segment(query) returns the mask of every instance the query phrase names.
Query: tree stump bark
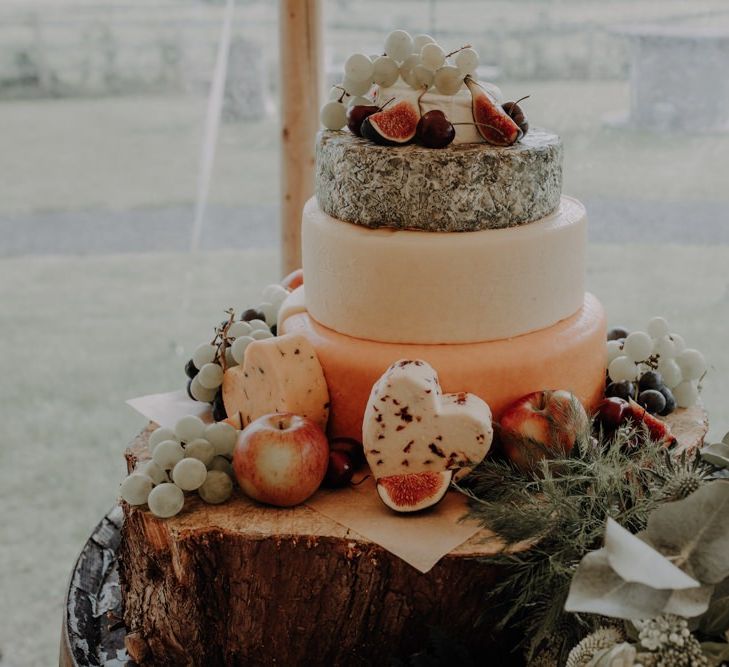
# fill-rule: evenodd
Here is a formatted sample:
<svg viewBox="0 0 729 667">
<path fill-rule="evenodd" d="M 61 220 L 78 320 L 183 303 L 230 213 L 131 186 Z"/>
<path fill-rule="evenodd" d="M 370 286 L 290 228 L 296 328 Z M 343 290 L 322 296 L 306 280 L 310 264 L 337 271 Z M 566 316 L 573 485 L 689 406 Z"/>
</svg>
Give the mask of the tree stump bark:
<svg viewBox="0 0 729 667">
<path fill-rule="evenodd" d="M 394 658 L 402 658 L 425 648 L 432 628 L 437 628 L 462 641 L 488 664 L 521 664 L 521 657 L 512 653 L 513 640 L 491 631 L 499 619 L 487 609 L 483 594 L 497 584 L 502 570 L 488 560 L 502 549 L 494 540 L 484 542 L 484 530 L 444 557 L 428 574 L 422 574 L 386 550 L 307 507 L 279 509 L 257 505 L 238 493 L 228 502 L 218 506 L 206 505 L 198 497 L 188 497 L 183 514 L 161 521 L 143 509 L 125 506 L 120 553 L 120 573 L 128 653 L 141 665 L 357 665 L 388 664 Z M 699 446 L 708 426 L 702 408 L 679 412 L 672 420 L 681 447 Z M 146 431 L 126 453 L 131 470 L 138 459 L 148 457 Z M 480 612 L 484 614 L 481 625 L 473 627 Z"/>
</svg>

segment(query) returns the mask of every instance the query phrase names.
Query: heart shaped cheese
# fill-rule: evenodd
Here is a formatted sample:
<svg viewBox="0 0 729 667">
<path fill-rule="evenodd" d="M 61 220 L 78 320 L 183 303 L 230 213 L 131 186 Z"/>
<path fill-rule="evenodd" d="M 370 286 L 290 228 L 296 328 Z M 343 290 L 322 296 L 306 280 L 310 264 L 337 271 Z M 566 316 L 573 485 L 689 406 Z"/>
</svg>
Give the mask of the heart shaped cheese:
<svg viewBox="0 0 729 667">
<path fill-rule="evenodd" d="M 441 471 L 475 466 L 489 451 L 493 437 L 490 408 L 481 398 L 468 393 L 443 394 L 436 371 L 426 362 L 419 360 L 400 360 L 392 365 L 374 385 L 365 412 L 363 427 L 363 444 L 368 463 L 376 478 L 429 471 Z"/>
<path fill-rule="evenodd" d="M 222 388 L 224 405 L 228 415 L 240 413 L 242 429 L 258 417 L 275 412 L 289 412 L 312 419 L 325 431 L 329 412 L 329 393 L 322 369 L 314 349 L 306 337 L 299 334 L 287 334 L 282 336 L 253 341 L 246 349 L 243 364 L 229 369 L 225 372 Z"/>
</svg>

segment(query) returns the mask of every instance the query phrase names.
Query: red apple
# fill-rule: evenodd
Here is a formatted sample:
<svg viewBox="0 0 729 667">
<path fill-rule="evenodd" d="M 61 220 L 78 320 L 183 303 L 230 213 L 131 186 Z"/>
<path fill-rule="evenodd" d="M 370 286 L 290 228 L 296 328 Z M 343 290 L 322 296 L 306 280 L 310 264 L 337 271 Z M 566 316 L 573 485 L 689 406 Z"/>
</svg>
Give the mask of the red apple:
<svg viewBox="0 0 729 667">
<path fill-rule="evenodd" d="M 499 423 L 499 437 L 504 454 L 518 469 L 524 472 L 534 470 L 542 459 L 561 457 L 569 454 L 579 436 L 587 432 L 589 420 L 583 406 L 572 393 L 564 390 L 552 391 L 544 390 L 527 395 L 509 405 L 504 412 Z"/>
<path fill-rule="evenodd" d="M 314 493 L 322 483 L 328 466 L 329 450 L 327 438 L 320 426 L 310 419 L 290 413 L 274 413 L 260 417 L 249 424 L 240 434 L 234 451 L 233 466 L 240 488 L 250 497 L 260 502 L 283 507 L 288 507 L 302 503 Z"/>
<path fill-rule="evenodd" d="M 281 281 L 281 285 L 290 291 L 293 291 L 304 283 L 303 269 L 300 268 L 292 272 L 288 275 Z"/>
</svg>

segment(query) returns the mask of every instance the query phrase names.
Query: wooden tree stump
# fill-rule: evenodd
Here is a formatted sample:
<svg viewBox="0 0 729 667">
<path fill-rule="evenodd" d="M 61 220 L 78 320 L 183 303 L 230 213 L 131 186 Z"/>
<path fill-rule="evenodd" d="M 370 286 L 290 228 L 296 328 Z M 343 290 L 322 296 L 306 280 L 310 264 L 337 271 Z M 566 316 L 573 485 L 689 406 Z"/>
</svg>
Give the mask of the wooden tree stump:
<svg viewBox="0 0 729 667">
<path fill-rule="evenodd" d="M 237 494 L 227 504 L 208 506 L 195 496 L 188 497 L 183 514 L 161 521 L 143 509 L 125 506 L 120 553 L 120 570 L 129 655 L 138 663 L 160 665 L 359 665 L 388 664 L 393 657 L 403 658 L 426 647 L 431 627 L 442 628 L 455 637 L 466 638 L 475 655 L 488 656 L 488 664 L 520 664 L 520 657 L 511 653 L 512 641 L 491 631 L 499 618 L 490 617 L 483 596 L 497 582 L 502 571 L 488 559 L 502 550 L 496 541 L 484 542 L 487 531 L 480 532 L 446 556 L 425 575 L 375 544 L 304 505 L 289 509 L 262 507 Z M 671 420 L 682 447 L 700 445 L 708 427 L 703 409 L 680 411 Z M 147 457 L 147 430 L 126 453 L 130 470 L 138 459 Z M 480 611 L 486 612 L 482 625 L 474 629 L 474 620 Z"/>
</svg>

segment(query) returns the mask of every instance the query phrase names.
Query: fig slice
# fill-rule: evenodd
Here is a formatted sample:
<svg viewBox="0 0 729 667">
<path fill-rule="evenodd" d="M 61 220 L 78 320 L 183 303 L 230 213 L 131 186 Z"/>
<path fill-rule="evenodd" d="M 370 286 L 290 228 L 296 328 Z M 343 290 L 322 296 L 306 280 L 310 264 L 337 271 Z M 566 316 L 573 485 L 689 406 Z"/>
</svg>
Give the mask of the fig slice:
<svg viewBox="0 0 729 667">
<path fill-rule="evenodd" d="M 451 470 L 439 472 L 424 472 L 384 477 L 377 480 L 377 491 L 383 503 L 393 510 L 400 512 L 416 512 L 433 506 L 443 499 L 449 487 L 453 474 Z"/>
<path fill-rule="evenodd" d="M 503 108 L 472 77 L 466 76 L 465 82 L 471 93 L 472 99 L 472 112 L 475 126 L 478 132 L 487 143 L 497 146 L 507 147 L 512 145 L 523 136 L 523 132 L 517 124 Z"/>
<path fill-rule="evenodd" d="M 420 119 L 420 113 L 418 107 L 410 101 L 402 100 L 384 109 L 365 118 L 361 125 L 362 136 L 376 143 L 383 145 L 401 145 L 410 142 L 415 136 L 418 123 Z"/>
<path fill-rule="evenodd" d="M 671 432 L 669 427 L 666 423 L 652 415 L 636 402 L 632 399 L 629 399 L 629 415 L 634 421 L 645 425 L 652 440 L 662 444 L 667 447 L 675 445 L 677 441 L 675 437 Z"/>
</svg>

